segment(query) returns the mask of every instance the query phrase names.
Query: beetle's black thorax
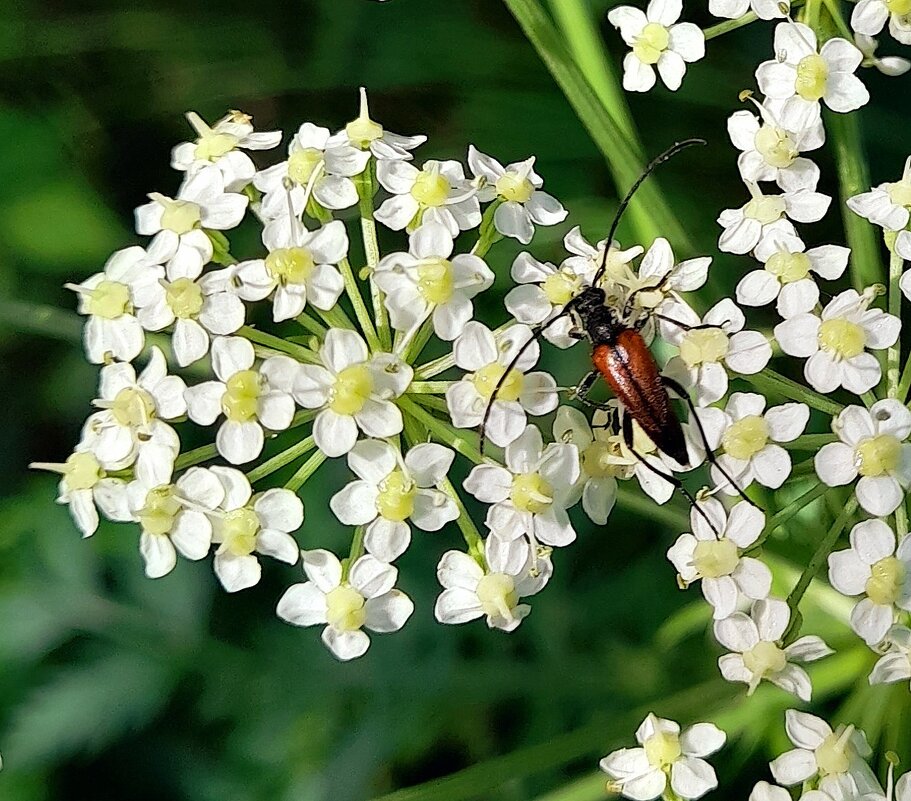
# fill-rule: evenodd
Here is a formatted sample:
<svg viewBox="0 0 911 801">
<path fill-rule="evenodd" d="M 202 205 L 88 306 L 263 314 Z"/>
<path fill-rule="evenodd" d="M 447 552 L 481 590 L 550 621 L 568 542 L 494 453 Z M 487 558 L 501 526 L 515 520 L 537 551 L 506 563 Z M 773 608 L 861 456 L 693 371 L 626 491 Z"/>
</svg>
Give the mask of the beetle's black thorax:
<svg viewBox="0 0 911 801">
<path fill-rule="evenodd" d="M 617 336 L 626 327 L 619 323 L 613 310 L 605 305 L 605 291 L 599 287 L 588 287 L 575 299 L 574 308 L 584 331 L 594 345 L 605 344 L 614 344 Z"/>
</svg>

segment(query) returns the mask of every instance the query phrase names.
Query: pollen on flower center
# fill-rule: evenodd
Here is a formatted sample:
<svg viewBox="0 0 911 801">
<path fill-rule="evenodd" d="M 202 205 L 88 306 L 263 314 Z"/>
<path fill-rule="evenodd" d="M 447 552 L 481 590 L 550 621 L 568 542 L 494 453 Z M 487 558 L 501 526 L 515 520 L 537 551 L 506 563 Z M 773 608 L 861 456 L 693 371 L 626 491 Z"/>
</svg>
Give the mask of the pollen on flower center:
<svg viewBox="0 0 911 801">
<path fill-rule="evenodd" d="M 682 751 L 678 735 L 671 732 L 660 731 L 647 738 L 643 744 L 647 759 L 652 766 L 659 769 L 666 769 L 681 757 Z"/>
<path fill-rule="evenodd" d="M 503 573 L 493 573 L 483 576 L 479 581 L 476 592 L 484 613 L 490 617 L 500 616 L 509 622 L 513 619 L 512 612 L 518 601 L 518 594 L 515 589 L 513 577 Z"/>
<path fill-rule="evenodd" d="M 773 642 L 761 641 L 751 649 L 743 653 L 744 666 L 755 676 L 769 676 L 781 672 L 787 665 L 787 659 L 784 651 Z"/>
<path fill-rule="evenodd" d="M 562 271 L 558 271 L 548 276 L 542 284 L 542 289 L 548 301 L 555 306 L 564 305 L 578 293 L 582 284 L 581 277 Z"/>
<path fill-rule="evenodd" d="M 906 568 L 900 560 L 892 555 L 878 561 L 871 566 L 871 576 L 866 582 L 865 591 L 870 600 L 877 604 L 884 605 L 890 605 L 896 602 L 901 595 L 906 575 Z"/>
<path fill-rule="evenodd" d="M 887 193 L 890 199 L 894 204 L 911 208 L 911 182 L 902 180 L 894 183 L 887 184 Z M 910 11 L 905 13 L 911 13 L 911 0 L 906 0 Z"/>
<path fill-rule="evenodd" d="M 269 253 L 265 259 L 265 266 L 270 275 L 283 285 L 290 284 L 303 284 L 310 278 L 316 263 L 309 248 L 299 247 L 290 248 L 279 248 Z"/>
<path fill-rule="evenodd" d="M 450 300 L 454 291 L 454 280 L 451 261 L 443 258 L 436 258 L 423 260 L 417 267 L 417 286 L 420 293 L 428 303 L 443 304 Z"/>
<path fill-rule="evenodd" d="M 121 425 L 135 427 L 146 425 L 155 415 L 155 404 L 149 393 L 138 387 L 125 387 L 118 392 L 111 404 L 110 409 L 116 421 Z"/>
<path fill-rule="evenodd" d="M 345 415 L 353 415 L 360 411 L 372 393 L 373 387 L 373 379 L 368 368 L 364 364 L 350 365 L 338 373 L 332 392 L 329 408 L 338 414 Z"/>
<path fill-rule="evenodd" d="M 739 557 L 736 544 L 727 538 L 722 540 L 703 540 L 698 542 L 695 547 L 693 557 L 693 564 L 700 576 L 707 578 L 715 578 L 730 575 L 737 566 Z"/>
<path fill-rule="evenodd" d="M 396 469 L 380 484 L 378 496 L 376 502 L 377 510 L 382 517 L 390 521 L 399 522 L 403 521 L 414 512 L 414 500 L 417 490 L 413 482 L 400 470 Z"/>
<path fill-rule="evenodd" d="M 428 170 L 424 169 L 419 173 L 411 190 L 411 194 L 416 201 L 425 207 L 437 207 L 444 204 L 449 195 L 450 185 L 446 177 L 439 172 L 438 168 L 435 166 Z"/>
<path fill-rule="evenodd" d="M 323 152 L 316 148 L 302 148 L 293 152 L 289 156 L 287 166 L 289 177 L 297 183 L 302 185 L 307 183 L 312 176 L 314 171 L 323 160 Z"/>
<path fill-rule="evenodd" d="M 139 521 L 144 531 L 156 535 L 166 535 L 172 530 L 174 519 L 181 509 L 181 504 L 175 495 L 173 485 L 164 485 L 151 490 L 148 493 L 143 507 L 138 514 Z"/>
<path fill-rule="evenodd" d="M 818 54 L 811 54 L 801 59 L 796 67 L 795 91 L 802 99 L 812 102 L 818 101 L 825 96 L 829 68 L 824 58 Z"/>
<path fill-rule="evenodd" d="M 863 440 L 855 447 L 855 459 L 858 472 L 863 476 L 877 476 L 884 475 L 894 472 L 900 463 L 902 447 L 900 442 L 895 436 L 883 434 Z"/>
<path fill-rule="evenodd" d="M 721 328 L 709 328 L 705 329 L 697 329 L 686 332 L 680 344 L 680 358 L 690 367 L 695 367 L 701 364 L 717 362 L 726 356 L 729 348 L 729 342 L 726 334 Z"/>
<path fill-rule="evenodd" d="M 763 124 L 756 133 L 754 137 L 754 146 L 768 164 L 780 169 L 789 167 L 798 155 L 798 151 L 789 134 L 783 129 L 767 124 Z"/>
<path fill-rule="evenodd" d="M 234 374 L 226 381 L 226 390 L 222 399 L 222 408 L 227 419 L 234 422 L 246 422 L 256 417 L 261 389 L 261 376 L 256 370 L 246 370 Z"/>
<path fill-rule="evenodd" d="M 535 514 L 540 514 L 546 511 L 553 502 L 553 490 L 546 480 L 537 473 L 517 474 L 513 479 L 510 498 L 517 509 Z"/>
<path fill-rule="evenodd" d="M 850 757 L 848 752 L 850 745 L 848 741 L 853 730 L 853 725 L 844 730 L 840 729 L 827 736 L 825 740 L 815 749 L 815 757 L 819 770 L 819 774 L 823 776 L 833 774 L 844 773 L 850 768 Z"/>
<path fill-rule="evenodd" d="M 107 319 L 116 319 L 131 310 L 131 306 L 129 288 L 125 285 L 116 281 L 103 280 L 93 289 L 86 293 L 89 314 Z"/>
<path fill-rule="evenodd" d="M 65 462 L 63 471 L 65 483 L 70 490 L 81 490 L 93 488 L 105 474 L 95 456 L 89 452 L 76 452 L 69 456 Z"/>
<path fill-rule="evenodd" d="M 637 38 L 632 48 L 633 52 L 638 60 L 645 64 L 653 64 L 657 63 L 664 51 L 668 48 L 669 40 L 669 33 L 666 27 L 658 23 L 652 22 L 646 24 Z"/>
<path fill-rule="evenodd" d="M 534 186 L 526 177 L 511 173 L 506 173 L 496 181 L 496 190 L 499 196 L 508 201 L 523 203 L 527 202 L 531 197 L 534 191 Z"/>
<path fill-rule="evenodd" d="M 350 586 L 343 585 L 331 590 L 326 596 L 327 614 L 327 622 L 335 629 L 341 631 L 355 631 L 362 627 L 366 618 L 365 599 L 359 592 Z"/>
<path fill-rule="evenodd" d="M 176 317 L 183 319 L 195 318 L 201 310 L 203 305 L 203 296 L 201 287 L 189 278 L 185 277 L 166 284 L 165 297 L 168 305 Z"/>
<path fill-rule="evenodd" d="M 623 473 L 623 466 L 616 461 L 618 455 L 617 450 L 610 442 L 597 440 L 589 445 L 582 453 L 582 468 L 586 475 L 595 478 L 614 476 Z"/>
<path fill-rule="evenodd" d="M 866 341 L 866 336 L 862 327 L 858 324 L 842 318 L 836 318 L 823 321 L 819 327 L 818 340 L 821 347 L 832 355 L 847 359 L 855 357 L 863 352 Z"/>
<path fill-rule="evenodd" d="M 260 527 L 259 519 L 252 509 L 244 507 L 227 512 L 223 519 L 221 529 L 224 541 L 225 549 L 234 556 L 245 556 L 250 554 L 255 550 L 257 537 Z"/>
<path fill-rule="evenodd" d="M 766 420 L 761 415 L 749 415 L 733 423 L 723 435 L 722 442 L 725 452 L 734 458 L 744 460 L 748 460 L 766 446 L 769 434 Z"/>
<path fill-rule="evenodd" d="M 744 207 L 743 212 L 745 217 L 757 220 L 763 225 L 771 224 L 782 217 L 786 210 L 786 205 L 782 198 L 775 196 L 765 196 L 761 195 L 750 200 Z"/>
<path fill-rule="evenodd" d="M 153 197 L 163 206 L 163 210 L 160 224 L 163 229 L 179 234 L 185 234 L 194 229 L 201 222 L 201 211 L 199 205 L 190 201 L 182 200 L 175 200 L 158 195 Z"/>
<path fill-rule="evenodd" d="M 475 372 L 471 380 L 479 394 L 484 398 L 490 398 L 495 390 L 500 379 L 506 371 L 505 366 L 496 362 L 487 365 Z M 520 397 L 524 383 L 524 375 L 519 371 L 513 368 L 498 391 L 497 400 L 516 401 Z"/>
<path fill-rule="evenodd" d="M 807 278 L 810 272 L 811 263 L 809 257 L 804 253 L 791 253 L 783 251 L 776 251 L 766 262 L 765 269 L 777 277 L 781 282 L 786 284 Z"/>
</svg>

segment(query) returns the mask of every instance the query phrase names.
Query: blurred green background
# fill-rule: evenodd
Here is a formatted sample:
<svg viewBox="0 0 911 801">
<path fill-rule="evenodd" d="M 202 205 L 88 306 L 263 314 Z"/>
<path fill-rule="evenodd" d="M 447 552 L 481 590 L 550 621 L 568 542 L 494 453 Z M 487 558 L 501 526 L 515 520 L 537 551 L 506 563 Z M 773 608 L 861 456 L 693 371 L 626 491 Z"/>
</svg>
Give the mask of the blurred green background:
<svg viewBox="0 0 911 801">
<path fill-rule="evenodd" d="M 418 607 L 403 633 L 376 637 L 366 658 L 341 666 L 319 643 L 317 630 L 295 630 L 274 617 L 274 602 L 299 570 L 266 563 L 262 584 L 230 598 L 218 587 L 209 562 L 186 563 L 160 581 L 144 579 L 134 526 L 105 526 L 83 543 L 65 511 L 53 503 L 55 480 L 26 471 L 30 460 L 62 461 L 75 443 L 95 390 L 96 370 L 82 359 L 73 295 L 61 286 L 97 271 L 112 250 L 134 242 L 132 211 L 149 191 L 174 192 L 180 176 L 168 167 L 170 147 L 190 134 L 182 114 L 193 108 L 212 121 L 232 107 L 253 113 L 258 128 L 292 131 L 305 120 L 337 128 L 356 114 L 357 86 L 369 87 L 372 116 L 393 131 L 431 136 L 418 157 L 464 158 L 468 142 L 506 162 L 537 154 L 537 169 L 572 214 L 565 225 L 543 231 L 531 248 L 541 258 L 561 259 L 560 237 L 575 223 L 593 240 L 604 236 L 617 196 L 606 163 L 508 11 L 496 0 L 346 0 L 203 4 L 5 1 L 0 20 L 0 364 L 8 417 L 0 433 L 0 749 L 0 798 L 12 801 L 290 801 L 366 799 L 418 785 L 391 798 L 580 801 L 604 796 L 595 761 L 611 748 L 628 743 L 647 709 L 686 722 L 714 718 L 736 735 L 719 767 L 725 797 L 744 796 L 783 741 L 784 693 L 762 689 L 751 701 L 717 677 L 715 646 L 696 589 L 680 594 L 664 551 L 686 524 L 686 509 L 675 500 L 660 512 L 625 506 L 601 529 L 578 515 L 579 543 L 555 556 L 556 575 L 527 621 L 512 636 L 488 631 L 482 623 L 444 629 L 432 620 L 436 559 L 461 541 L 455 528 L 420 536 L 399 563 L 402 585 Z M 717 211 L 745 202 L 724 123 L 757 63 L 770 54 L 772 27 L 756 24 L 710 43 L 708 59 L 691 67 L 680 93 L 657 90 L 629 101 L 648 154 L 691 135 L 711 142 L 664 168 L 658 180 L 695 247 L 683 256 L 715 253 Z M 807 614 L 810 629 L 846 650 L 814 672 L 822 713 L 860 723 L 879 744 L 909 756 L 907 687 L 846 690 L 872 660 L 838 622 L 850 608 L 814 583 Z M 892 81 L 864 72 L 875 103 L 862 113 L 876 181 L 898 176 L 906 149 L 908 80 Z M 820 504 L 769 546 L 782 593 L 790 589 L 828 511 Z M 348 534 L 316 503 L 299 537 L 302 547 L 345 547 Z M 500 324 L 510 262 L 519 248 L 507 242 L 489 257 L 500 278 L 481 315 Z M 716 258 L 714 285 L 699 300 L 704 309 L 737 281 L 746 259 Z M 590 11 L 616 65 L 623 54 L 618 36 L 602 23 L 609 2 L 591 0 Z M 304 488 L 306 496 L 323 498 L 339 486 L 345 471 L 333 466 Z M 835 213 L 807 241 L 844 241 Z M 582 348 L 558 368 L 568 382 L 585 368 Z M 831 155 L 821 155 L 824 191 L 835 192 Z M 686 15 L 704 26 L 712 23 L 700 4 Z"/>
</svg>

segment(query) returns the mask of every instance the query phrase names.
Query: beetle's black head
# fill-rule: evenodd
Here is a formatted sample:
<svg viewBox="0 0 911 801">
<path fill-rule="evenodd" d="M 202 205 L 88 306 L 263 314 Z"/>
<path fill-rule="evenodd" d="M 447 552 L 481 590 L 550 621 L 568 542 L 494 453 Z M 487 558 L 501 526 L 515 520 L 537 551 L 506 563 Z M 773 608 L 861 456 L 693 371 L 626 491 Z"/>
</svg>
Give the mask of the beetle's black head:
<svg viewBox="0 0 911 801">
<path fill-rule="evenodd" d="M 614 310 L 606 305 L 606 292 L 600 287 L 594 286 L 587 288 L 576 297 L 573 306 L 582 328 L 591 342 L 595 344 L 612 342 L 621 326 L 617 321 Z"/>
<path fill-rule="evenodd" d="M 582 291 L 575 299 L 573 306 L 583 323 L 594 314 L 599 314 L 601 310 L 605 309 L 606 295 L 605 291 L 601 287 L 593 286 L 589 286 Z"/>
</svg>

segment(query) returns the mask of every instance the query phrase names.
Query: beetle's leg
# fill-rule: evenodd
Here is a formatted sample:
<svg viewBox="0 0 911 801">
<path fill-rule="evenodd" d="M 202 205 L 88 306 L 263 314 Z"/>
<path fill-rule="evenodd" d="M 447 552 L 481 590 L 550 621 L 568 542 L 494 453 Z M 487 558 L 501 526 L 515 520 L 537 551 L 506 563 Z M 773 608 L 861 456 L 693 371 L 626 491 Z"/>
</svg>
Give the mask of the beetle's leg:
<svg viewBox="0 0 911 801">
<path fill-rule="evenodd" d="M 728 322 L 720 324 L 704 324 L 693 325 L 679 321 L 658 313 L 653 313 L 653 317 L 662 321 L 676 326 L 684 331 L 715 329 L 719 329 L 723 331 L 723 326 Z"/>
<path fill-rule="evenodd" d="M 591 400 L 588 395 L 600 374 L 596 371 L 590 371 L 571 391 L 571 396 L 577 399 L 586 406 L 601 410 L 609 410 L 615 408 L 609 404 Z"/>
<path fill-rule="evenodd" d="M 672 276 L 673 271 L 669 271 L 658 283 L 652 286 L 646 286 L 640 287 L 635 290 L 628 296 L 625 305 L 624 303 L 623 319 L 628 319 L 634 308 L 634 300 L 638 294 L 655 291 L 662 291 L 670 280 Z"/>
</svg>

